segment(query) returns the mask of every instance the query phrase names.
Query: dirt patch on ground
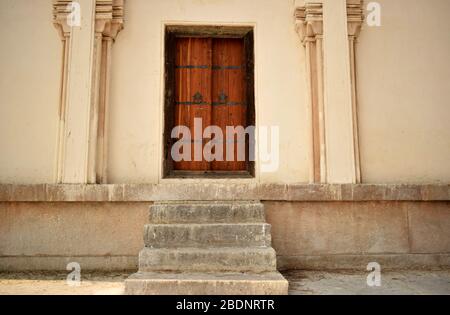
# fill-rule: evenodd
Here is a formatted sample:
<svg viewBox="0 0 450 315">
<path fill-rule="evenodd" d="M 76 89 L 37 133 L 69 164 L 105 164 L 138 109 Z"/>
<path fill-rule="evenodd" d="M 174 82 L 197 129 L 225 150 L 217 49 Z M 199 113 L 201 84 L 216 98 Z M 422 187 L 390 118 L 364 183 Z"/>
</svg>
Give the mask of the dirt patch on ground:
<svg viewBox="0 0 450 315">
<path fill-rule="evenodd" d="M 80 284 L 75 286 L 73 282 L 67 282 L 67 273 L 57 272 L 26 272 L 22 273 L 0 273 L 0 295 L 118 295 L 123 294 L 124 286 L 124 280 L 132 273 L 92 273 L 82 274 Z"/>
</svg>

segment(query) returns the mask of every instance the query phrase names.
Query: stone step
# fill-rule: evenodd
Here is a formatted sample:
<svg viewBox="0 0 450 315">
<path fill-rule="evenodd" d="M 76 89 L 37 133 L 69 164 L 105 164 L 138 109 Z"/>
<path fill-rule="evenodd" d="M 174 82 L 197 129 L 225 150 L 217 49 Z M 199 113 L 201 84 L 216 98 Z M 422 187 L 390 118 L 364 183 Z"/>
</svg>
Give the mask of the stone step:
<svg viewBox="0 0 450 315">
<path fill-rule="evenodd" d="M 139 271 L 125 281 L 125 294 L 155 294 L 234 295 L 239 294 L 256 295 L 288 294 L 288 283 L 276 269 L 276 254 L 271 245 L 270 225 L 265 223 L 264 206 L 259 202 L 252 201 L 240 202 L 225 202 L 221 201 L 211 202 L 175 202 L 169 201 L 152 204 L 150 211 L 150 224 L 145 226 L 144 241 L 146 246 L 139 254 Z"/>
<path fill-rule="evenodd" d="M 241 248 L 237 247 L 230 248 L 226 247 L 220 248 L 178 248 L 166 249 L 144 248 L 139 255 L 139 270 L 142 272 L 167 271 L 190 272 L 252 272 L 256 273 L 276 271 L 276 255 L 274 249 L 270 247 L 245 247 Z"/>
<path fill-rule="evenodd" d="M 145 247 L 158 248 L 189 247 L 270 247 L 271 243 L 270 225 L 265 223 L 242 223 L 224 224 L 226 223 L 214 224 L 209 223 L 207 224 L 149 224 L 145 226 L 144 237 Z"/>
<path fill-rule="evenodd" d="M 129 277 L 125 282 L 125 294 L 132 295 L 285 295 L 288 291 L 288 283 L 279 272 L 262 273 L 258 274 L 248 273 L 167 273 L 162 272 L 152 273 L 139 272 Z"/>
<path fill-rule="evenodd" d="M 262 203 L 258 202 L 174 202 L 172 203 L 156 203 L 150 207 L 150 223 L 158 224 L 189 223 L 261 223 L 265 222 L 264 207 Z"/>
</svg>

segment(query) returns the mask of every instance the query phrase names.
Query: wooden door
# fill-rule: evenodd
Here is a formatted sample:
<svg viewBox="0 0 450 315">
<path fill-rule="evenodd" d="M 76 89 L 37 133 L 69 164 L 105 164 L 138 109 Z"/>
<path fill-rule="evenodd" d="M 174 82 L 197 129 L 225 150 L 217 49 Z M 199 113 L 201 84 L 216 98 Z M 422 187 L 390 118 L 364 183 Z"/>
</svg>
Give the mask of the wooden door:
<svg viewBox="0 0 450 315">
<path fill-rule="evenodd" d="M 238 152 L 241 139 L 235 137 L 231 140 L 234 148 L 234 155 L 231 161 L 227 161 L 226 126 L 234 127 L 238 126 L 247 127 L 246 86 L 246 67 L 244 45 L 243 39 L 219 38 L 202 38 L 186 37 L 177 39 L 176 43 L 175 106 L 175 125 L 183 125 L 189 128 L 193 138 L 194 132 L 194 118 L 201 118 L 203 123 L 203 130 L 210 125 L 215 125 L 221 128 L 223 136 L 223 141 L 215 145 L 222 145 L 223 161 L 217 161 L 207 162 L 203 156 L 201 161 L 195 161 L 194 150 L 195 141 L 199 142 L 199 139 L 193 139 L 191 154 L 191 161 L 174 162 L 174 170 L 193 171 L 205 171 L 220 172 L 245 171 L 247 168 L 246 153 L 243 160 L 238 160 Z M 202 149 L 207 142 L 211 139 L 203 139 Z M 248 144 L 242 143 L 245 152 Z"/>
</svg>

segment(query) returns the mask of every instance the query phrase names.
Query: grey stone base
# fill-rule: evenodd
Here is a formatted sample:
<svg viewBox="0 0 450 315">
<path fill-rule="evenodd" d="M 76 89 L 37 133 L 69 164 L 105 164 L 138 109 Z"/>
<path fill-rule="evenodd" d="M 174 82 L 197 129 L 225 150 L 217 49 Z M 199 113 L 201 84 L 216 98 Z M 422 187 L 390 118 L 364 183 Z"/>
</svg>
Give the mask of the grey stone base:
<svg viewBox="0 0 450 315">
<path fill-rule="evenodd" d="M 72 262 L 80 263 L 82 276 L 84 271 L 130 271 L 138 269 L 138 257 L 134 255 L 132 256 L 14 256 L 0 257 L 0 271 L 14 272 L 27 271 L 67 271 L 67 265 Z"/>
<path fill-rule="evenodd" d="M 288 282 L 279 272 L 263 273 L 262 274 L 236 273 L 143 273 L 139 272 L 129 277 L 125 282 L 125 294 L 130 295 L 286 295 L 288 292 Z"/>
<path fill-rule="evenodd" d="M 369 262 L 378 262 L 381 266 L 382 270 L 429 270 L 450 269 L 450 254 L 362 254 L 358 255 L 342 254 L 340 255 L 316 255 L 278 256 L 277 261 L 279 270 L 342 270 L 365 271 Z"/>
</svg>

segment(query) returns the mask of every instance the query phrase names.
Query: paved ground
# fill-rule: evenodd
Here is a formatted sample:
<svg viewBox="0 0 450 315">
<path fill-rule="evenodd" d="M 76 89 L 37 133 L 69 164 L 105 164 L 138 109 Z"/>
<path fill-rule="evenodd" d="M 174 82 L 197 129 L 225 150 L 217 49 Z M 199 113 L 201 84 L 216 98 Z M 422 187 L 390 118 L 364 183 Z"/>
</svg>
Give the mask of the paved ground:
<svg viewBox="0 0 450 315">
<path fill-rule="evenodd" d="M 290 283 L 290 294 L 296 295 L 303 294 L 446 294 L 450 294 L 450 269 L 440 271 L 406 271 L 382 272 L 381 287 L 368 287 L 366 281 L 367 273 L 345 272 L 327 272 L 291 271 L 283 273 Z M 85 294 L 90 295 L 119 294 L 123 293 L 123 281 L 128 277 L 129 273 L 87 274 L 82 274 L 82 281 L 80 286 L 69 286 L 65 279 L 68 274 L 60 273 L 0 273 L 0 295 L 11 294 Z"/>
<path fill-rule="evenodd" d="M 339 294 L 346 295 L 350 294 L 365 295 L 395 295 L 399 294 L 416 295 L 420 295 L 441 294 L 450 295 L 450 269 L 443 271 L 406 271 L 382 272 L 381 277 L 381 286 L 377 287 L 371 287 L 367 285 L 367 279 L 368 273 L 342 272 L 319 272 L 291 271 L 283 274 L 289 280 L 290 286 L 290 294 L 294 295 L 303 294 L 332 295 Z"/>
</svg>

